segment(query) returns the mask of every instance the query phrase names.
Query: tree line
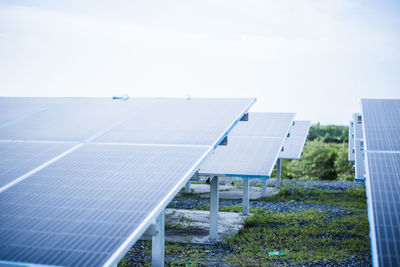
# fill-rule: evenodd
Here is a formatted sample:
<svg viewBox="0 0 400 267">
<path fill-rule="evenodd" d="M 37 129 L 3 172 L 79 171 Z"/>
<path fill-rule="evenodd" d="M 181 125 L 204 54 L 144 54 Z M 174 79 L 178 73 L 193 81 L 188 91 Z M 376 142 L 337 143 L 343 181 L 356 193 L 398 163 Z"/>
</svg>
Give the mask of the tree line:
<svg viewBox="0 0 400 267">
<path fill-rule="evenodd" d="M 348 132 L 349 130 L 347 126 L 330 125 L 322 126 L 318 123 L 318 124 L 311 126 L 307 140 L 307 144 L 304 148 L 303 153 L 300 160 L 283 160 L 282 165 L 282 177 L 290 179 L 302 179 L 325 180 L 354 180 L 353 163 L 348 161 Z"/>
</svg>

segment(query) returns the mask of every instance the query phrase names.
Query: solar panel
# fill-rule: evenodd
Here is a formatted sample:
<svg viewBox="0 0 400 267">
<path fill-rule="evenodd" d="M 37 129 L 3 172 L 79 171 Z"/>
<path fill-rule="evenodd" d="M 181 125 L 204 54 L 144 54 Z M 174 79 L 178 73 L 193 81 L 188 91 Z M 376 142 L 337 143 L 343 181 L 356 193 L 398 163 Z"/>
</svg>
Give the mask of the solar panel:
<svg viewBox="0 0 400 267">
<path fill-rule="evenodd" d="M 236 176 L 246 178 L 267 178 L 270 176 L 290 127 L 293 121 L 295 113 L 249 113 L 249 120 L 241 122 L 234 128 L 228 138 L 228 146 L 219 146 L 214 152 L 201 166 L 199 170 L 199 175 Z"/>
<path fill-rule="evenodd" d="M 359 139 L 355 139 L 355 179 L 357 180 L 361 180 L 365 179 L 365 170 L 364 155 L 363 140 Z"/>
<path fill-rule="evenodd" d="M 136 146 L 88 144 L 83 146 L 13 187 L 0 194 L 1 223 L 0 230 L 0 258 L 4 260 L 67 266 L 101 266 L 119 248 L 126 239 L 149 215 L 175 188 L 179 179 L 183 179 L 192 166 L 207 152 L 208 148 L 198 147 L 180 147 Z"/>
<path fill-rule="evenodd" d="M 363 132 L 362 123 L 363 125 L 362 119 L 362 115 L 360 113 L 357 113 L 353 114 L 354 127 L 354 138 L 357 139 L 363 139 Z"/>
<path fill-rule="evenodd" d="M 195 172 L 199 164 L 226 135 L 253 103 L 255 99 L 166 99 L 138 98 L 125 101 L 111 101 L 107 99 L 84 99 L 70 100 L 16 121 L 0 129 L 1 143 L 17 143 L 23 146 L 14 149 L 11 154 L 6 151 L 6 162 L 14 162 L 13 153 L 25 162 L 42 143 L 43 157 L 36 158 L 43 167 L 16 162 L 15 171 L 22 173 L 34 168 L 20 178 L 0 188 L 0 263 L 17 262 L 41 264 L 77 266 L 93 266 L 115 264 L 142 234 L 186 182 Z M 47 160 L 58 147 L 64 145 L 67 150 L 52 159 Z M 201 138 L 187 138 L 194 132 Z M 167 129 L 164 119 L 173 125 Z M 133 139 L 124 131 L 132 131 Z M 186 114 L 192 115 L 190 123 Z M 2 166 L 1 171 L 9 171 Z M 174 133 L 178 137 L 169 137 Z M 147 134 L 151 136 L 143 138 Z"/>
<path fill-rule="evenodd" d="M 127 101 L 118 101 L 106 98 L 77 98 L 62 102 L 45 111 L 37 113 L 4 128 L 0 132 L 0 139 L 34 140 L 57 141 L 83 141 L 127 119 L 126 117 L 139 113 L 143 110 L 151 108 L 157 101 L 157 99 L 134 99 Z"/>
<path fill-rule="evenodd" d="M 308 134 L 311 123 L 311 121 L 294 121 L 294 123 L 290 129 L 289 134 L 285 141 L 283 146 L 284 150 L 279 153 L 279 158 L 284 159 L 300 159 Z"/>
<path fill-rule="evenodd" d="M 207 99 L 207 108 L 204 108 L 204 99 L 192 99 L 189 101 L 181 99 L 174 99 L 172 98 L 167 101 L 157 103 L 157 105 L 152 106 L 152 110 L 147 110 L 137 114 L 123 123 L 96 139 L 99 142 L 116 142 L 142 143 L 159 144 L 181 144 L 208 145 L 214 142 L 215 138 L 218 138 L 219 133 L 224 130 L 226 120 L 228 115 L 230 115 L 230 120 L 234 120 L 235 112 L 238 106 L 248 105 L 249 99 Z"/>
<path fill-rule="evenodd" d="M 355 161 L 355 157 L 354 152 L 355 152 L 354 145 L 354 122 L 352 119 L 349 124 L 349 130 L 348 153 L 348 161 Z"/>
<path fill-rule="evenodd" d="M 38 167 L 42 164 L 53 158 L 72 147 L 73 147 L 74 143 L 44 143 L 22 142 L 0 142 L 0 188 L 28 172 L 29 171 Z"/>
<path fill-rule="evenodd" d="M 200 167 L 199 172 L 202 175 L 234 176 L 252 178 L 268 178 L 271 174 L 276 161 L 278 152 L 281 150 L 283 139 L 275 137 L 269 138 L 233 136 L 229 136 L 228 146 L 219 146 Z"/>
<path fill-rule="evenodd" d="M 294 117 L 294 113 L 289 113 L 257 112 L 253 112 L 248 114 L 248 121 L 239 124 L 234 128 L 230 134 L 230 136 L 252 136 L 273 137 L 277 137 L 286 136 L 288 132 L 288 122 L 292 122 Z"/>
<path fill-rule="evenodd" d="M 370 99 L 361 99 L 365 143 L 364 144 L 366 161 L 366 182 L 369 220 L 370 224 L 372 255 L 374 266 L 400 266 L 400 157 L 400 143 L 399 139 L 400 121 L 400 100 Z"/>
<path fill-rule="evenodd" d="M 0 97 L 0 129 L 6 126 L 17 122 L 44 111 L 66 101 L 72 101 L 72 98 L 38 98 L 16 97 Z"/>
<path fill-rule="evenodd" d="M 399 120 L 400 108 L 400 99 L 362 99 L 362 108 L 364 120 L 364 124 L 365 132 L 368 133 L 368 139 L 366 139 L 366 145 L 369 150 L 374 150 L 389 151 L 393 150 L 400 151 L 400 124 Z"/>
<path fill-rule="evenodd" d="M 400 176 L 400 153 L 391 153 L 369 152 L 367 157 L 368 161 L 369 179 L 370 188 L 368 197 L 371 198 L 369 205 L 370 222 L 372 234 L 372 241 L 376 248 L 373 254 L 373 258 L 375 263 L 374 266 L 400 266 Z"/>
</svg>

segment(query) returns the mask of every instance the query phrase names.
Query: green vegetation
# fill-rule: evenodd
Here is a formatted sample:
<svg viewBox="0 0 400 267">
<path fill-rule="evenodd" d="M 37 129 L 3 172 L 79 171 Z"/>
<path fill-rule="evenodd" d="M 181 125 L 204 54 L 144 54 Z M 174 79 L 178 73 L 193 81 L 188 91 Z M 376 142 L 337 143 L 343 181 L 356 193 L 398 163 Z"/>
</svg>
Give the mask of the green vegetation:
<svg viewBox="0 0 400 267">
<path fill-rule="evenodd" d="M 340 208 L 355 212 L 362 212 L 366 211 L 367 206 L 366 199 L 366 195 L 365 188 L 354 188 L 350 187 L 344 191 L 329 190 L 325 190 L 317 188 L 310 188 L 306 190 L 300 187 L 295 187 L 284 185 L 280 190 L 278 194 L 264 198 L 262 200 L 277 202 L 283 202 L 294 201 L 304 203 L 308 203 L 321 205 L 336 206 L 340 207 Z"/>
<path fill-rule="evenodd" d="M 311 141 L 318 140 L 322 141 L 326 143 L 344 143 L 344 142 L 348 143 L 349 128 L 346 126 L 331 125 L 327 125 L 321 126 L 319 123 L 315 125 L 312 125 L 309 131 L 309 133 L 308 140 Z"/>
<path fill-rule="evenodd" d="M 310 264 L 325 261 L 333 261 L 340 262 L 350 258 L 359 258 L 369 254 L 369 229 L 366 208 L 366 196 L 364 188 L 350 188 L 346 190 L 324 190 L 312 187 L 306 189 L 299 187 L 283 186 L 278 194 L 261 200 L 278 202 L 285 201 L 294 201 L 302 203 L 309 203 L 322 205 L 335 206 L 346 211 L 339 214 L 312 209 L 293 212 L 275 212 L 259 208 L 250 208 L 252 215 L 245 220 L 245 227 L 241 229 L 239 233 L 232 238 L 217 245 L 224 247 L 227 253 L 222 252 L 212 253 L 208 249 L 196 244 L 181 244 L 173 242 L 167 242 L 165 256 L 169 259 L 168 266 L 191 266 L 218 265 L 226 263 L 236 266 L 266 266 Z M 231 206 L 229 207 L 221 207 L 220 211 L 241 212 L 241 206 Z M 118 266 L 137 266 L 139 263 L 133 263 L 125 258 Z M 284 255 L 270 256 L 270 252 L 284 252 Z M 150 261 L 139 265 L 149 267 Z M 146 249 L 144 253 L 150 256 L 150 250 Z M 182 223 L 187 223 L 186 219 L 182 218 Z M 202 210 L 209 210 L 207 206 Z"/>
<path fill-rule="evenodd" d="M 289 179 L 302 179 L 325 180 L 354 180 L 353 164 L 348 161 L 348 127 L 344 126 L 330 125 L 322 126 L 318 123 L 310 128 L 307 144 L 304 148 L 303 154 L 300 160 L 283 160 L 282 169 L 282 177 Z M 275 171 L 273 172 L 272 177 L 276 176 Z"/>
<path fill-rule="evenodd" d="M 333 143 L 326 143 L 320 140 L 315 140 L 310 142 L 304 147 L 303 154 L 299 160 L 283 160 L 282 165 L 282 177 L 289 179 L 300 179 L 323 180 L 333 180 L 337 179 L 342 180 L 354 180 L 354 173 L 352 167 L 352 163 L 347 161 L 347 152 L 348 148 L 346 143 L 341 144 Z"/>
<path fill-rule="evenodd" d="M 360 252 L 367 253 L 369 250 L 368 229 L 368 221 L 365 214 L 361 214 L 350 216 L 345 216 L 334 218 L 329 218 L 329 213 L 316 210 L 303 210 L 296 212 L 280 213 L 259 209 L 254 211 L 254 216 L 250 217 L 246 220 L 246 226 L 233 238 L 226 243 L 234 252 L 225 260 L 232 265 L 251 266 L 255 264 L 263 266 L 273 266 L 277 265 L 277 261 L 289 261 L 293 264 L 300 264 L 313 263 L 324 260 L 328 261 L 333 260 L 340 262 L 349 257 L 359 257 Z M 273 252 L 275 251 L 286 252 L 281 256 L 269 256 L 268 252 Z"/>
</svg>

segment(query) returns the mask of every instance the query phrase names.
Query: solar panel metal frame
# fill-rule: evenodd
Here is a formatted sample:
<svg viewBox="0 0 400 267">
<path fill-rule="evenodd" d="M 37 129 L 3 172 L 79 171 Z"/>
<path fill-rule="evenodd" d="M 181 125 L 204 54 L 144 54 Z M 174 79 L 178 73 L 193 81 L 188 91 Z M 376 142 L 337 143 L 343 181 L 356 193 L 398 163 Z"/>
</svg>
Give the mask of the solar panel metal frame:
<svg viewBox="0 0 400 267">
<path fill-rule="evenodd" d="M 113 265 L 117 264 L 119 260 L 130 248 L 146 230 L 150 224 L 154 221 L 158 215 L 167 205 L 172 199 L 179 191 L 182 186 L 190 179 L 197 170 L 198 166 L 205 157 L 207 157 L 210 152 L 215 149 L 218 145 L 227 135 L 235 125 L 239 122 L 242 117 L 249 109 L 254 103 L 257 99 L 249 99 L 249 102 L 245 108 L 241 113 L 236 116 L 236 120 L 229 123 L 229 126 L 213 144 L 209 145 L 207 151 L 198 159 L 197 163 L 190 168 L 187 172 L 179 181 L 175 186 L 174 190 L 170 191 L 168 195 L 162 200 L 160 202 L 156 209 L 154 209 L 146 219 L 142 221 L 139 227 L 137 227 L 125 241 L 113 254 L 107 261 L 104 265 Z M 60 155 L 62 157 L 65 153 L 69 153 L 79 148 L 84 143 L 80 143 L 72 148 Z M 11 262 L 17 264 L 19 262 Z M 3 190 L 8 189 L 10 187 L 8 187 Z M 23 264 L 28 264 L 26 263 L 20 263 Z"/>
<path fill-rule="evenodd" d="M 355 161 L 355 157 L 354 152 L 355 154 L 354 141 L 354 120 L 351 120 L 349 123 L 349 129 L 348 146 L 348 161 L 354 162 Z"/>
<path fill-rule="evenodd" d="M 385 101 L 385 99 L 361 99 L 361 104 L 362 116 L 364 120 L 363 124 L 363 135 L 365 139 L 364 146 L 365 155 L 364 153 L 365 162 L 366 180 L 367 202 L 368 216 L 369 220 L 370 230 L 370 238 L 371 248 L 372 262 L 373 266 L 380 266 L 377 244 L 375 218 L 373 207 L 374 207 L 372 190 L 372 185 L 369 161 L 369 155 L 377 154 L 381 153 L 385 154 L 396 153 L 400 153 L 400 150 L 382 150 L 382 147 L 378 147 L 374 146 L 374 149 L 369 150 L 368 145 L 369 134 L 366 129 L 366 124 L 369 124 L 368 120 L 364 119 L 369 117 L 366 117 L 365 110 L 366 105 L 368 105 L 367 101 Z M 400 258 L 397 258 L 399 262 L 400 262 Z M 399 242 L 397 246 L 400 246 Z"/>
<path fill-rule="evenodd" d="M 289 137 L 287 137 L 283 145 L 284 150 L 279 153 L 279 159 L 287 159 L 296 160 L 300 159 L 304 147 L 308 136 L 309 130 L 311 126 L 311 121 L 301 121 L 295 120 L 293 125 L 289 131 Z M 285 156 L 285 150 L 292 150 L 295 149 L 297 153 L 294 153 L 290 154 L 295 156 Z M 299 124 L 303 124 L 302 126 L 306 125 L 305 128 L 298 130 L 294 127 Z M 292 140 L 289 139 L 292 138 Z M 301 146 L 298 145 L 301 144 Z"/>
<path fill-rule="evenodd" d="M 287 136 L 289 132 L 294 119 L 295 113 L 284 113 L 262 112 L 249 112 L 249 120 L 250 122 L 252 118 L 252 114 L 256 114 L 256 116 L 270 115 L 277 116 L 285 116 L 290 119 L 290 123 L 287 124 L 287 128 L 281 130 L 283 136 L 278 136 L 275 132 L 272 136 L 268 135 L 264 135 L 260 133 L 260 129 L 257 129 L 257 133 L 253 136 L 252 129 L 246 129 L 246 124 L 248 121 L 242 122 L 242 126 L 239 125 L 234 128 L 230 135 L 237 137 L 245 137 L 261 139 L 265 139 L 266 142 L 270 142 L 270 138 L 282 138 L 280 147 L 282 147 Z M 275 156 L 274 163 L 270 168 L 266 167 L 266 171 L 264 174 L 260 174 L 254 175 L 255 174 L 237 173 L 232 173 L 229 171 L 223 172 L 204 170 L 200 166 L 198 173 L 201 176 L 209 176 L 232 177 L 238 177 L 248 179 L 267 179 L 269 178 L 275 164 L 279 157 L 279 153 L 278 150 Z M 213 160 L 211 155 L 206 161 L 210 161 Z M 228 136 L 228 148 L 230 140 Z"/>
</svg>

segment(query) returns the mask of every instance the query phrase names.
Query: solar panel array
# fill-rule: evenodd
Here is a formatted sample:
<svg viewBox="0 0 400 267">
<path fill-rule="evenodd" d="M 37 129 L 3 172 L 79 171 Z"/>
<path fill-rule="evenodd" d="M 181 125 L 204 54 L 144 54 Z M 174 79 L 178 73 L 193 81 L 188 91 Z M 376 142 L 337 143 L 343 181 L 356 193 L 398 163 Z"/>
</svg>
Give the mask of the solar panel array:
<svg viewBox="0 0 400 267">
<path fill-rule="evenodd" d="M 400 100 L 370 99 L 362 99 L 361 103 L 364 129 L 366 163 L 367 177 L 366 181 L 369 219 L 370 223 L 372 252 L 374 266 L 400 266 L 400 155 Z"/>
<path fill-rule="evenodd" d="M 352 145 L 350 143 L 351 139 L 349 139 L 349 147 L 352 146 L 352 150 L 354 159 L 354 163 L 355 179 L 357 181 L 363 181 L 365 178 L 365 170 L 363 140 L 363 122 L 362 115 L 358 113 L 354 113 L 352 123 L 353 121 L 353 132 Z"/>
<path fill-rule="evenodd" d="M 219 146 L 207 159 L 201 166 L 199 170 L 199 175 L 233 176 L 247 178 L 268 178 L 271 174 L 277 159 L 294 118 L 295 113 L 249 113 L 249 117 L 248 121 L 240 121 L 228 136 L 228 146 Z"/>
<path fill-rule="evenodd" d="M 169 99 L 139 98 L 126 101 L 84 98 L 70 99 L 27 99 L 0 98 L 0 103 L 7 103 L 6 113 L 0 114 L 0 183 L 0 263 L 15 262 L 70 266 L 94 266 L 115 264 L 147 228 L 154 218 L 169 202 L 196 170 L 197 166 L 224 137 L 227 132 L 252 105 L 254 99 Z M 189 137 L 196 133 L 194 138 Z"/>
<path fill-rule="evenodd" d="M 280 152 L 279 157 L 281 159 L 300 159 L 308 134 L 311 123 L 311 121 L 294 121 L 294 122 L 290 129 L 289 135 L 286 139 L 283 146 L 283 151 Z"/>
<path fill-rule="evenodd" d="M 353 162 L 355 161 L 355 157 L 354 152 L 355 154 L 354 143 L 354 120 L 351 120 L 349 124 L 349 128 L 348 147 L 348 161 L 352 161 Z"/>
</svg>

